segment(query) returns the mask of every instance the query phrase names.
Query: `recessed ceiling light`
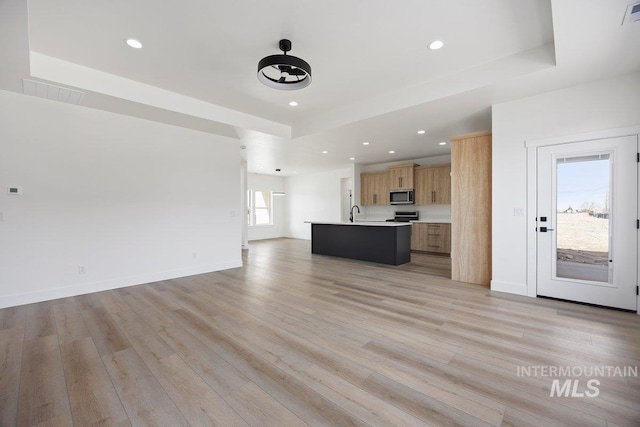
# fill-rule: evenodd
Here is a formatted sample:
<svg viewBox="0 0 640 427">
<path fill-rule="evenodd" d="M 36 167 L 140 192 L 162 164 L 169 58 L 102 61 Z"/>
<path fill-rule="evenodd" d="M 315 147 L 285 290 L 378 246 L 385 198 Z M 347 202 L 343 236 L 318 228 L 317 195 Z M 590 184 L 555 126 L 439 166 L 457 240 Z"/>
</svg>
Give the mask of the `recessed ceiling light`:
<svg viewBox="0 0 640 427">
<path fill-rule="evenodd" d="M 395 151 L 393 150 L 391 150 L 387 152 L 390 154 L 395 154 Z"/>
<path fill-rule="evenodd" d="M 433 50 L 437 50 L 443 47 L 444 43 L 440 40 L 435 40 L 429 44 L 429 49 Z"/>
<path fill-rule="evenodd" d="M 290 106 L 294 107 L 299 105 L 298 102 L 294 101 L 290 101 L 289 104 Z"/>
<path fill-rule="evenodd" d="M 418 129 L 417 134 L 421 134 L 420 135 L 427 133 L 426 132 L 425 130 L 419 130 Z"/>
<path fill-rule="evenodd" d="M 129 38 L 125 40 L 125 43 L 129 46 L 133 48 L 138 49 L 142 48 L 142 44 L 141 42 L 137 40 L 132 38 Z"/>
<path fill-rule="evenodd" d="M 355 160 L 355 157 L 350 157 L 349 160 L 353 160 L 351 161 Z"/>
<path fill-rule="evenodd" d="M 446 145 L 447 143 L 443 141 L 438 143 L 440 144 L 438 145 Z"/>
<path fill-rule="evenodd" d="M 371 143 L 367 142 L 364 142 L 361 144 L 365 145 L 369 145 Z"/>
<path fill-rule="evenodd" d="M 326 154 L 329 152 L 327 150 L 323 150 L 322 153 L 322 154 Z"/>
</svg>

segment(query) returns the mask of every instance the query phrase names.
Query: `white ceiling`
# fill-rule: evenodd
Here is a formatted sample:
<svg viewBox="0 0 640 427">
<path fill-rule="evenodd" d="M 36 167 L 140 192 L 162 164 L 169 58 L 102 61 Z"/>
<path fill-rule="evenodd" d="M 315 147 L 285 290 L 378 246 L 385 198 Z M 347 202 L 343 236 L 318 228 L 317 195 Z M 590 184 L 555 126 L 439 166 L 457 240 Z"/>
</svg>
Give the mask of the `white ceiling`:
<svg viewBox="0 0 640 427">
<path fill-rule="evenodd" d="M 491 104 L 640 69 L 640 22 L 621 27 L 628 0 L 460 0 L 453 2 L 437 0 L 323 0 L 220 1 L 216 0 L 86 2 L 82 0 L 28 0 L 3 0 L 0 4 L 0 27 L 16 44 L 0 43 L 13 65 L 0 74 L 2 89 L 18 90 L 17 80 L 29 77 L 87 91 L 80 105 L 121 113 L 236 138 L 252 172 L 275 174 L 275 167 L 284 175 L 345 167 L 353 161 L 368 164 L 446 154 L 449 147 L 437 145 L 452 135 L 491 128 Z M 257 62 L 264 56 L 278 53 L 278 39 L 287 38 L 293 42 L 291 54 L 307 60 L 313 68 L 312 85 L 299 91 L 280 91 L 263 86 L 256 78 Z M 128 36 L 143 42 L 143 49 L 133 50 L 123 43 Z M 445 41 L 444 49 L 432 51 L 426 47 L 435 38 Z M 299 101 L 299 107 L 289 107 L 289 100 Z M 426 129 L 425 135 L 416 135 L 417 129 Z"/>
</svg>

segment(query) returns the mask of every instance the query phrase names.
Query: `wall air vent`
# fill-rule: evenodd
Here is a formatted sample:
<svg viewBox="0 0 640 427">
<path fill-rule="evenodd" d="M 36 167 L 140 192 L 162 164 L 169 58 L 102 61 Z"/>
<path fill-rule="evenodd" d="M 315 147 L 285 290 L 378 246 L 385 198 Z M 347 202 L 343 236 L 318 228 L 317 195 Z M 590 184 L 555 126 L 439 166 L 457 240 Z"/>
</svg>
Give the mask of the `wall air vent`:
<svg viewBox="0 0 640 427">
<path fill-rule="evenodd" d="M 640 1 L 639 1 L 629 5 L 628 4 L 622 24 L 623 25 L 633 22 L 639 21 L 640 19 Z"/>
<path fill-rule="evenodd" d="M 73 104 L 79 104 L 84 94 L 84 92 L 61 87 L 38 81 L 27 79 L 23 79 L 23 92 L 26 94 Z"/>
</svg>

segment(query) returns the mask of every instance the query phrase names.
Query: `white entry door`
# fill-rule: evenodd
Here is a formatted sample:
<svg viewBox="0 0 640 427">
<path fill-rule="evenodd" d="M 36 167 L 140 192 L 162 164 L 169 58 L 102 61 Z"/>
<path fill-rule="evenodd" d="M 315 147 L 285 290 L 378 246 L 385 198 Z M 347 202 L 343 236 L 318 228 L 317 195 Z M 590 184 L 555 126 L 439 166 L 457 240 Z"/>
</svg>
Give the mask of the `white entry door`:
<svg viewBox="0 0 640 427">
<path fill-rule="evenodd" d="M 637 309 L 636 288 L 637 284 L 638 244 L 638 187 L 637 136 L 629 136 L 541 147 L 537 148 L 537 295 L 633 310 Z"/>
</svg>

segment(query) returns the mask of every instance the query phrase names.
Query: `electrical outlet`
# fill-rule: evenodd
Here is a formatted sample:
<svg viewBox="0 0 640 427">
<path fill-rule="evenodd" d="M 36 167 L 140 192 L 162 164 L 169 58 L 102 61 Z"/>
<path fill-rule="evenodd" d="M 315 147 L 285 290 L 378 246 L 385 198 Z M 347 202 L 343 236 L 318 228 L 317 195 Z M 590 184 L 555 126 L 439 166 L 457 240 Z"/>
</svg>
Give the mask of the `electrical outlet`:
<svg viewBox="0 0 640 427">
<path fill-rule="evenodd" d="M 78 274 L 85 274 L 85 267 L 83 266 L 79 266 L 78 269 Z"/>
</svg>

